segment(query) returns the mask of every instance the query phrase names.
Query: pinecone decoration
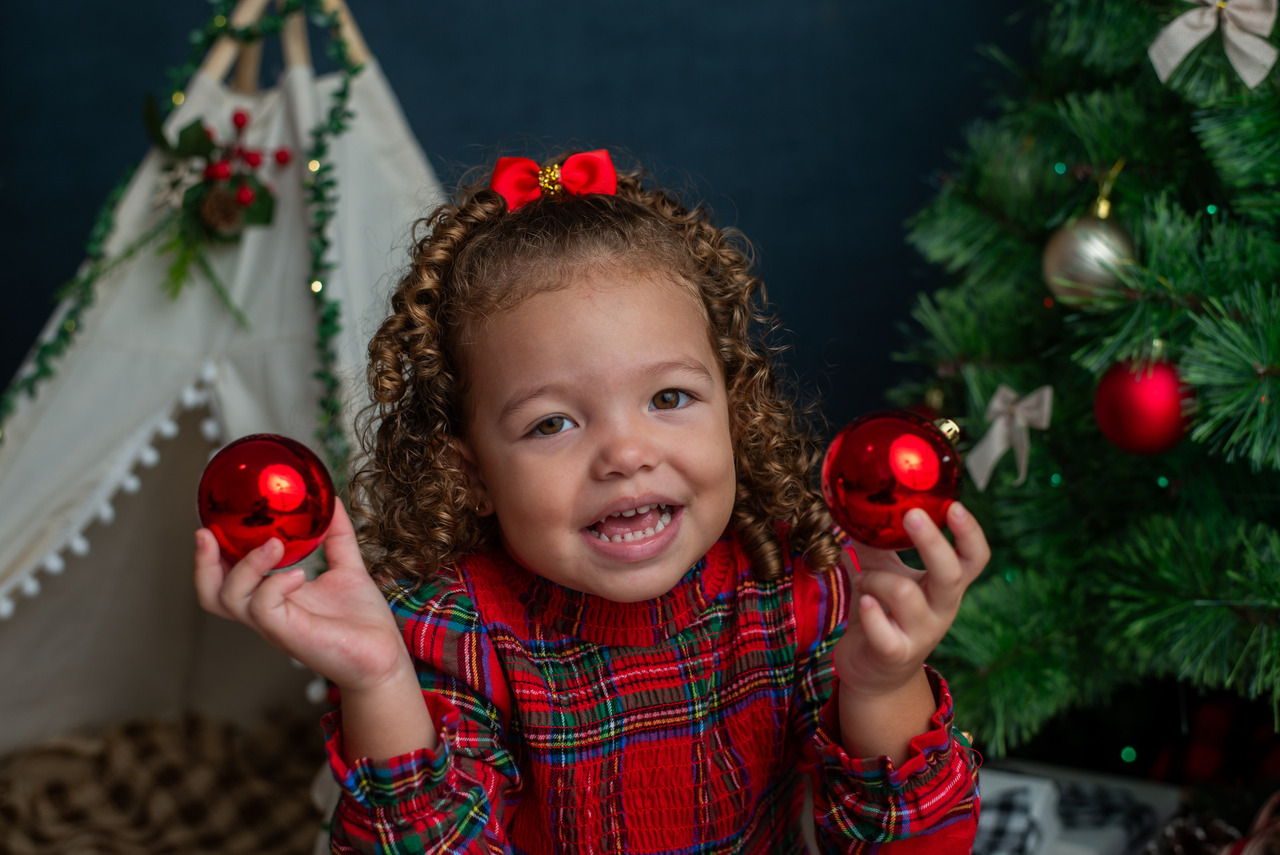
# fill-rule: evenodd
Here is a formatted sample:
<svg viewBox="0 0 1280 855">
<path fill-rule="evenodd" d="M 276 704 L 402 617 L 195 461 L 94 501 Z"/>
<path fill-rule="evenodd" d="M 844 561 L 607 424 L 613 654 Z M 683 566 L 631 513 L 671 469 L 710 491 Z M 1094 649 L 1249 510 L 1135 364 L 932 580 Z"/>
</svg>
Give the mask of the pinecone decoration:
<svg viewBox="0 0 1280 855">
<path fill-rule="evenodd" d="M 1142 855 L 1219 855 L 1225 847 L 1241 837 L 1240 832 L 1228 824 L 1216 818 L 1201 816 L 1181 816 L 1173 818 L 1161 831 L 1155 839 L 1143 848 Z"/>
<path fill-rule="evenodd" d="M 241 231 L 243 223 L 244 207 L 236 198 L 236 194 L 226 187 L 214 185 L 209 187 L 199 206 L 199 214 L 202 221 L 212 233 L 224 238 L 234 237 Z"/>
</svg>

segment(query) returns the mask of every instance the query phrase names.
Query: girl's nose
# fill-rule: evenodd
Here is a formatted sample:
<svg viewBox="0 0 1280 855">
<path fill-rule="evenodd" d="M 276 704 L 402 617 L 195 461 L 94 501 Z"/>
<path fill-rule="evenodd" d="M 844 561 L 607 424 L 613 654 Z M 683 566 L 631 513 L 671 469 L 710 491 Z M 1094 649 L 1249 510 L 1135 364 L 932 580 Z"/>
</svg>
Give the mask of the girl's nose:
<svg viewBox="0 0 1280 855">
<path fill-rule="evenodd" d="M 621 419 L 601 427 L 592 467 L 592 475 L 599 479 L 630 477 L 657 464 L 660 446 L 650 426 L 644 424 L 642 419 Z"/>
</svg>

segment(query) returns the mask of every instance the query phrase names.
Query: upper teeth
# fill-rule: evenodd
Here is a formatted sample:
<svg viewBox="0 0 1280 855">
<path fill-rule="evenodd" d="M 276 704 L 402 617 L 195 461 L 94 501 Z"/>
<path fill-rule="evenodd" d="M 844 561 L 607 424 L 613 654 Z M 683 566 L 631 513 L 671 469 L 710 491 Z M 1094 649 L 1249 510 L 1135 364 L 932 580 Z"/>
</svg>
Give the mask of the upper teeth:
<svg viewBox="0 0 1280 855">
<path fill-rule="evenodd" d="M 638 514 L 642 514 L 656 508 L 662 510 L 659 519 L 651 526 L 642 531 L 631 531 L 623 535 L 614 534 L 611 538 L 593 528 L 587 530 L 591 535 L 599 539 L 612 542 L 629 542 L 646 538 L 660 532 L 671 523 L 671 509 L 667 506 L 656 504 L 654 505 L 645 505 L 625 511 L 613 513 L 599 522 L 603 522 L 610 517 L 632 517 Z"/>
<path fill-rule="evenodd" d="M 612 513 L 599 521 L 604 522 L 607 518 L 632 517 L 638 514 L 643 514 L 655 508 L 665 508 L 665 506 L 658 504 L 646 504 L 635 508 Z"/>
</svg>

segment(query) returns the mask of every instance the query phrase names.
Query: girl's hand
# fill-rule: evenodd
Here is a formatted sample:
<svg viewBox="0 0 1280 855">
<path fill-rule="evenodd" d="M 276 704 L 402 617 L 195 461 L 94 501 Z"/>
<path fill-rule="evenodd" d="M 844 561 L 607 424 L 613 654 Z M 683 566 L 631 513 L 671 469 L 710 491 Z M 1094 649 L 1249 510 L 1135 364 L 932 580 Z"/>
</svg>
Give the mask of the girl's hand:
<svg viewBox="0 0 1280 855">
<path fill-rule="evenodd" d="M 210 613 L 247 625 L 274 646 L 346 690 L 368 691 L 413 671 L 397 625 L 383 595 L 364 567 L 350 520 L 340 499 L 322 545 L 330 568 L 310 582 L 299 568 L 268 574 L 283 554 L 283 543 L 273 538 L 232 566 L 222 558 L 213 534 L 207 528 L 196 531 L 195 585 L 200 605 Z"/>
<path fill-rule="evenodd" d="M 895 552 L 859 545 L 857 551 L 861 572 L 852 574 L 852 599 L 847 631 L 834 648 L 834 663 L 842 697 L 889 695 L 921 677 L 923 662 L 950 629 L 965 590 L 981 572 L 990 558 L 990 549 L 979 523 L 958 501 L 948 509 L 947 523 L 955 537 L 955 548 L 923 510 L 913 509 L 904 517 L 904 525 L 928 571 L 919 571 L 906 566 Z"/>
</svg>

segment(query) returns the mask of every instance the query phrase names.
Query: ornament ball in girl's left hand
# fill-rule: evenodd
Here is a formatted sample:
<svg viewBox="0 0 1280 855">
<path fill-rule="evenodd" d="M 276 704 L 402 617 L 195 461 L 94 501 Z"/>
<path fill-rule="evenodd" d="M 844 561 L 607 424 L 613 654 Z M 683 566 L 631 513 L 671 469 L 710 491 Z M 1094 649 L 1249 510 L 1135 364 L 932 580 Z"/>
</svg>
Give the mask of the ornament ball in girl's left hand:
<svg viewBox="0 0 1280 855">
<path fill-rule="evenodd" d="M 303 444 L 285 436 L 263 433 L 241 437 L 224 447 L 207 464 L 198 487 L 198 507 L 200 522 L 213 533 L 225 558 L 233 564 L 274 536 L 282 541 L 286 548 L 277 568 L 295 564 L 312 552 L 321 542 L 334 514 L 335 490 L 330 474 L 317 456 Z"/>
<path fill-rule="evenodd" d="M 832 441 L 823 460 L 821 475 L 822 492 L 834 520 L 855 540 L 877 548 L 899 551 L 913 546 L 903 526 L 903 515 L 913 507 L 923 508 L 940 528 L 947 510 L 959 493 L 959 459 L 945 430 L 954 430 L 954 424 L 942 419 L 939 425 L 909 410 L 889 410 L 870 413 L 852 421 Z"/>
</svg>

